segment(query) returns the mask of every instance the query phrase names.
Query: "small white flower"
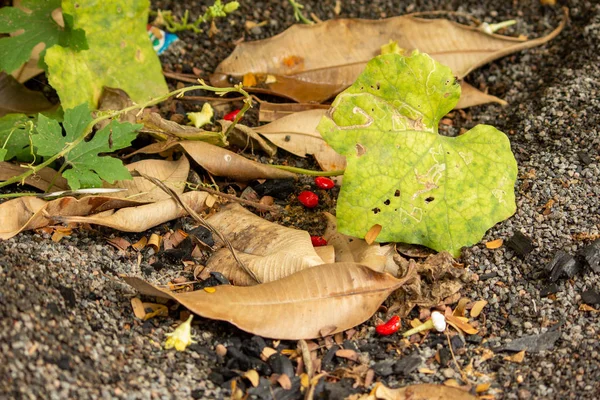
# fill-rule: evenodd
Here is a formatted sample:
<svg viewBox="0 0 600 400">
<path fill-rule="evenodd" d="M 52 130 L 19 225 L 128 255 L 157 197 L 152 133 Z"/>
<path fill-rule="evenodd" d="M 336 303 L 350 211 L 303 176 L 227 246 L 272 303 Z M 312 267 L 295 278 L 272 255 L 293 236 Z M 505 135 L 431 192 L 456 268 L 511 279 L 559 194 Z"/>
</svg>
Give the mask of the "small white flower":
<svg viewBox="0 0 600 400">
<path fill-rule="evenodd" d="M 446 328 L 446 321 L 444 315 L 437 311 L 434 311 L 431 315 L 431 320 L 433 324 L 433 327 L 439 332 L 443 332 Z"/>
</svg>

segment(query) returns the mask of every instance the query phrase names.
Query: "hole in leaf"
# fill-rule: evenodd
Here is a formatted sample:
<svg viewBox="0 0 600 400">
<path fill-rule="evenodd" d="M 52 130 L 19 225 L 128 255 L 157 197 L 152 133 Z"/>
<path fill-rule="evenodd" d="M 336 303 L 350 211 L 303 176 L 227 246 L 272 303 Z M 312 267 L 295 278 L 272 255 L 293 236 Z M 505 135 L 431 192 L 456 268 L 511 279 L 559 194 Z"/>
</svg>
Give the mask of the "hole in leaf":
<svg viewBox="0 0 600 400">
<path fill-rule="evenodd" d="M 394 194 L 395 197 L 400 197 L 400 191 L 401 190 L 397 189 Z"/>
<path fill-rule="evenodd" d="M 425 201 L 428 205 L 431 202 L 435 200 L 435 198 L 430 196 L 431 197 L 426 198 Z"/>
<path fill-rule="evenodd" d="M 372 210 L 374 214 L 376 214 L 380 212 L 381 211 L 380 209 L 376 207 L 377 208 L 373 208 Z"/>
<path fill-rule="evenodd" d="M 390 200 L 388 199 L 384 201 L 385 206 L 386 205 L 390 205 Z"/>
<path fill-rule="evenodd" d="M 360 157 L 366 153 L 366 148 L 362 145 L 359 143 L 357 143 L 355 147 L 357 152 L 357 156 Z"/>
</svg>

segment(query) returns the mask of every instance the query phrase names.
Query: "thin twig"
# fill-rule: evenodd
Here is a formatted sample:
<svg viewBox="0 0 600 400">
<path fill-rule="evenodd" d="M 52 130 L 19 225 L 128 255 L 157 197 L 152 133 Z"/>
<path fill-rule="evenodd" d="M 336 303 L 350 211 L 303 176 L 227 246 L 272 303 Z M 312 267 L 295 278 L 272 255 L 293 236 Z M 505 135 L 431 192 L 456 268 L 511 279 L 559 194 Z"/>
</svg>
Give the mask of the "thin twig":
<svg viewBox="0 0 600 400">
<path fill-rule="evenodd" d="M 219 231 L 201 216 L 198 214 L 190 207 L 182 201 L 179 195 L 161 181 L 158 179 L 147 175 L 139 171 L 135 170 L 134 172 L 153 183 L 173 198 L 190 216 L 216 236 L 228 247 L 234 258 L 243 270 L 258 283 L 262 283 L 256 276 L 238 257 L 230 241 Z"/>
<path fill-rule="evenodd" d="M 203 191 L 233 201 L 255 208 L 258 210 L 262 211 L 277 212 L 281 211 L 281 207 L 277 206 L 273 206 L 265 205 L 255 202 L 248 200 L 242 199 L 234 195 L 229 194 L 225 193 L 197 184 L 193 184 L 186 182 L 189 187 L 193 187 L 194 190 Z"/>
</svg>

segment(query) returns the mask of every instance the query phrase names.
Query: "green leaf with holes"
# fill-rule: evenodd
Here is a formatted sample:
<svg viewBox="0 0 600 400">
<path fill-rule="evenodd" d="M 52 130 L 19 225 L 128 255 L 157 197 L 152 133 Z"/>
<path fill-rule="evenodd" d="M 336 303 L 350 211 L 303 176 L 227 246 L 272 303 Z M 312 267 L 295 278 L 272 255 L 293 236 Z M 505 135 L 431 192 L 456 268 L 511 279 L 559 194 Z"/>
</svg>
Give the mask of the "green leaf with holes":
<svg viewBox="0 0 600 400">
<path fill-rule="evenodd" d="M 427 55 L 415 52 L 409 58 L 392 53 L 373 58 L 354 84 L 337 97 L 317 128 L 330 146 L 347 157 L 347 166 L 337 206 L 338 229 L 345 234 L 362 238 L 376 224 L 383 226 L 376 241 L 422 244 L 438 251 L 446 250 L 459 257 L 461 248 L 478 242 L 489 228 L 511 216 L 516 210 L 514 189 L 518 168 L 507 136 L 492 126 L 479 125 L 457 138 L 438 135 L 438 121 L 458 103 L 460 88 L 449 68 L 437 62 Z"/>
<path fill-rule="evenodd" d="M 91 108 L 95 108 L 104 86 L 123 89 L 133 101 L 140 103 L 165 94 L 168 90 L 159 59 L 151 44 L 146 30 L 149 8 L 149 0 L 126 0 L 103 1 L 82 0 L 78 1 L 64 0 L 62 3 L 63 11 L 73 17 L 70 20 L 74 27 L 85 30 L 89 50 L 80 50 L 57 45 L 47 50 L 45 58 L 49 73 L 49 82 L 59 95 L 63 109 L 72 108 L 86 101 Z"/>
</svg>

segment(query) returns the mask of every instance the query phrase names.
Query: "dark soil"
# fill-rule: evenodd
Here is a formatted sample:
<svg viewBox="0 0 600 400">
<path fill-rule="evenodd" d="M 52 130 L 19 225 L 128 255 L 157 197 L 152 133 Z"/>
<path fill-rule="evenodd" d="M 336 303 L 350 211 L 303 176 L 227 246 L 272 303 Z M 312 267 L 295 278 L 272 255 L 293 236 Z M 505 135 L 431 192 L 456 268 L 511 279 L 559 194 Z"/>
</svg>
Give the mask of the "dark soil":
<svg viewBox="0 0 600 400">
<path fill-rule="evenodd" d="M 600 21 L 600 3 L 589 1 L 558 1 L 557 7 L 542 6 L 539 1 L 425 1 L 397 2 L 381 0 L 361 1 L 342 0 L 340 15 L 334 15 L 335 1 L 305 1 L 305 15 L 313 13 L 323 20 L 335 18 L 381 18 L 419 11 L 443 10 L 467 12 L 483 21 L 492 22 L 515 19 L 519 22 L 504 33 L 537 37 L 547 34 L 560 23 L 560 6 L 569 6 L 571 21 L 558 38 L 543 46 L 511 55 L 474 71 L 466 78 L 470 83 L 510 102 L 508 106 L 484 105 L 454 114 L 452 126 L 444 127 L 450 136 L 481 123 L 490 124 L 509 134 L 519 166 L 517 214 L 489 231 L 483 242 L 501 237 L 506 241 L 518 233 L 531 239 L 532 249 L 527 255 L 506 246 L 493 251 L 480 244 L 466 250 L 461 260 L 475 278 L 461 290 L 462 297 L 489 302 L 480 320 L 480 334 L 452 338 L 452 354 L 445 335 L 430 334 L 419 345 L 402 343 L 398 334 L 383 338 L 373 332 L 377 318 L 386 319 L 384 311 L 357 328 L 353 336 L 339 345 L 360 353 L 359 364 L 334 356 L 334 350 L 324 348 L 318 353 L 329 376 L 319 381 L 314 398 L 342 399 L 352 393 L 368 393 L 372 387 L 363 387 L 366 370 L 374 370 L 374 379 L 394 388 L 417 383 L 443 383 L 452 378 L 465 385 L 461 372 L 472 370 L 468 377 L 471 384 L 490 383 L 488 394 L 497 399 L 592 399 L 600 397 L 600 329 L 597 312 L 578 310 L 583 301 L 599 309 L 600 274 L 585 267 L 573 276 L 553 282 L 542 272 L 560 249 L 573 256 L 592 241 L 586 239 L 600 232 Z M 140 236 L 100 228 L 96 230 L 79 230 L 55 244 L 47 234 L 28 232 L 0 243 L 0 344 L 0 398 L 230 398 L 232 381 L 252 398 L 302 399 L 299 377 L 293 377 L 290 392 L 266 380 L 272 372 L 285 371 L 281 360 L 259 361 L 258 354 L 265 344 L 278 350 L 296 349 L 296 342 L 275 343 L 242 332 L 229 324 L 196 318 L 193 330 L 198 342 L 184 352 L 163 350 L 165 337 L 186 313 L 172 305 L 169 318 L 156 318 L 143 322 L 134 317 L 129 300 L 136 293 L 119 279 L 119 274 L 134 274 L 163 280 L 192 274 L 182 270 L 180 261 L 186 254 L 166 255 L 144 251 L 141 265 L 134 250 L 120 251 L 106 243 L 107 237 L 125 237 L 134 243 Z M 270 38 L 294 23 L 292 9 L 287 1 L 243 2 L 237 13 L 216 23 L 221 32 L 210 39 L 206 34 L 178 33 L 181 40 L 160 57 L 165 70 L 207 77 L 240 41 Z M 336 192 L 319 192 L 325 200 L 315 211 L 305 210 L 294 197 L 302 190 L 315 188 L 311 178 L 303 178 L 278 203 L 289 208 L 275 221 L 321 235 L 325 227 L 319 211 L 334 211 Z M 208 1 L 152 1 L 152 8 L 171 10 L 178 16 L 187 8 L 193 17 L 203 12 Z M 256 154 L 260 160 L 316 169 L 315 161 L 298 159 L 281 151 L 275 160 Z M 167 117 L 202 105 L 176 101 L 161 107 Z M 260 386 L 253 388 L 238 373 L 253 368 L 261 374 Z M 527 351 L 522 364 L 505 360 L 526 338 Z M 152 229 L 156 234 L 181 227 L 189 229 L 192 221 L 185 219 Z M 245 21 L 267 22 L 264 26 L 245 31 Z M 225 358 L 215 353 L 218 343 L 229 348 Z M 494 349 L 495 357 L 482 361 L 486 349 Z M 224 183 L 223 188 L 240 193 L 242 188 Z M 556 202 L 546 214 L 544 207 L 551 198 Z M 250 125 L 256 123 L 255 113 L 243 121 Z"/>
</svg>

